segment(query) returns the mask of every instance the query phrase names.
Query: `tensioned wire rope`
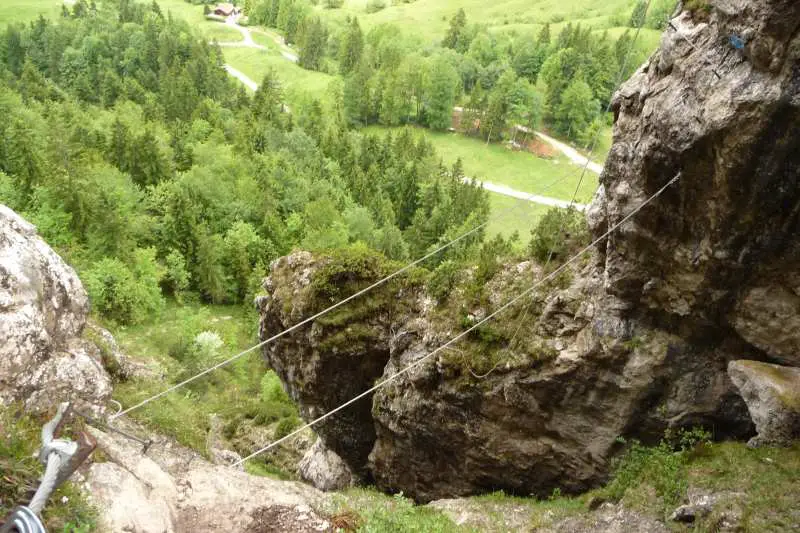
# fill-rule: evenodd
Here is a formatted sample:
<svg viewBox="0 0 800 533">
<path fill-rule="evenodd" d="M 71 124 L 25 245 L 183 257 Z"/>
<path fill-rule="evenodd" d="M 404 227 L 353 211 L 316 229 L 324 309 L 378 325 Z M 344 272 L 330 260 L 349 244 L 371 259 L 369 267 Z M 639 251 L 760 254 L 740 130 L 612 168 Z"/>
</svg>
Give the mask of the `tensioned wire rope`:
<svg viewBox="0 0 800 533">
<path fill-rule="evenodd" d="M 538 287 L 556 276 L 565 270 L 587 252 L 629 220 L 681 178 L 681 174 L 679 173 L 668 182 L 602 235 L 578 252 L 558 268 L 540 280 L 536 281 L 533 285 L 466 330 L 457 335 L 442 345 L 363 392 L 353 398 L 302 426 L 283 437 L 254 452 L 231 465 L 236 467 L 253 458 L 274 448 L 303 431 L 312 427 L 371 394 L 422 364 L 436 354 L 454 344 L 512 306 L 518 301 L 530 294 Z"/>
<path fill-rule="evenodd" d="M 490 223 L 487 221 L 459 236 L 376 282 L 346 298 L 286 329 L 192 376 L 109 417 L 110 422 L 118 418 L 144 406 L 217 370 L 266 345 L 277 340 L 325 315 L 397 277 L 407 271 L 483 229 Z M 576 189 L 569 205 L 573 205 L 591 159 L 587 158 Z M 546 186 L 543 192 L 551 188 L 556 184 L 570 176 L 572 172 L 568 172 L 553 182 Z M 629 46 L 626 55 L 626 64 L 641 29 L 641 25 L 637 31 L 636 36 Z M 624 76 L 624 67 L 619 74 Z M 599 131 L 595 138 L 595 145 L 599 135 Z M 648 9 L 651 0 L 648 0 Z M 507 212 L 505 217 L 511 213 Z"/>
</svg>

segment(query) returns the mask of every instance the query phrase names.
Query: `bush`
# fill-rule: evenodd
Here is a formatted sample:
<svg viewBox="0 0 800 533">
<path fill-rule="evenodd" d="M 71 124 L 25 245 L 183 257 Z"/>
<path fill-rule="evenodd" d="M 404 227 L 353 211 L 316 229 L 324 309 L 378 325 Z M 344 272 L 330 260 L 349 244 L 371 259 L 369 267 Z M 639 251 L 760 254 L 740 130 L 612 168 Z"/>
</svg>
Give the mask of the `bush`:
<svg viewBox="0 0 800 533">
<path fill-rule="evenodd" d="M 579 246 L 588 241 L 588 229 L 583 215 L 574 209 L 551 208 L 542 218 L 532 232 L 532 238 L 529 245 L 529 254 L 541 262 L 559 259 L 567 254 L 576 250 Z"/>
<path fill-rule="evenodd" d="M 274 431 L 273 437 L 274 441 L 280 439 L 290 434 L 295 428 L 299 426 L 299 419 L 293 416 L 281 419 L 278 423 Z"/>
<path fill-rule="evenodd" d="M 165 260 L 166 266 L 166 270 L 164 280 L 164 284 L 173 295 L 177 301 L 181 302 L 183 294 L 189 286 L 190 280 L 190 275 L 187 269 L 185 260 L 183 256 L 179 251 L 173 250 L 167 256 Z"/>
<path fill-rule="evenodd" d="M 341 8 L 344 2 L 344 0 L 325 0 L 325 7 L 329 9 L 334 9 Z"/>
<path fill-rule="evenodd" d="M 385 0 L 368 0 L 366 7 L 366 12 L 371 14 L 382 10 L 386 8 L 386 4 Z"/>
<path fill-rule="evenodd" d="M 438 266 L 431 275 L 428 284 L 428 291 L 434 299 L 440 302 L 445 301 L 451 292 L 456 286 L 460 276 L 461 268 L 458 263 L 451 260 L 447 260 Z"/>
<path fill-rule="evenodd" d="M 134 250 L 133 263 L 130 268 L 117 259 L 105 258 L 95 263 L 86 273 L 84 277 L 85 284 L 95 310 L 104 317 L 124 324 L 140 323 L 158 313 L 163 308 L 164 302 L 158 285 L 164 274 L 155 259 L 155 248 Z"/>
<path fill-rule="evenodd" d="M 263 377 L 261 381 L 261 398 L 266 402 L 292 403 L 288 395 L 285 391 L 280 380 L 280 379 L 274 371 L 268 371 Z"/>
</svg>

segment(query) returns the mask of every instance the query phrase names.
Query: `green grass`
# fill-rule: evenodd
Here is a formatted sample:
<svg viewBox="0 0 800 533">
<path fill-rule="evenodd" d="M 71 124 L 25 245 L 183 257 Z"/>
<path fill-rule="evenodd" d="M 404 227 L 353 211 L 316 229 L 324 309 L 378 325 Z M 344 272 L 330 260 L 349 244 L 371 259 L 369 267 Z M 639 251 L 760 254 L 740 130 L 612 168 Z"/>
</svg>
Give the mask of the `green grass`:
<svg viewBox="0 0 800 533">
<path fill-rule="evenodd" d="M 240 42 L 243 40 L 242 35 L 239 31 L 235 29 L 218 22 L 211 22 L 202 26 L 201 25 L 201 30 L 208 39 L 209 41 L 216 40 L 219 42 Z"/>
<path fill-rule="evenodd" d="M 401 494 L 389 496 L 369 488 L 348 489 L 340 498 L 332 520 L 335 527 L 341 530 L 354 530 L 361 533 L 394 533 L 401 532 L 410 533 L 415 532 L 422 533 L 433 532 L 437 533 L 462 532 L 475 531 L 470 528 L 459 527 L 438 510 L 425 506 L 417 506 Z"/>
<path fill-rule="evenodd" d="M 43 14 L 46 18 L 55 18 L 60 15 L 62 3 L 58 0 L 3 0 L 0 4 L 0 28 L 11 22 L 24 22 L 32 20 Z"/>
<path fill-rule="evenodd" d="M 664 444 L 654 447 L 634 446 L 621 460 L 608 485 L 576 497 L 565 497 L 555 490 L 551 498 L 544 500 L 516 497 L 499 492 L 465 499 L 463 505 L 471 510 L 472 518 L 467 524 L 488 532 L 508 531 L 507 520 L 511 515 L 528 522 L 528 530 L 552 530 L 564 518 L 574 519 L 573 527 L 583 530 L 578 524 L 582 518 L 589 524 L 597 521 L 597 515 L 587 507 L 590 500 L 598 499 L 621 503 L 625 508 L 663 522 L 671 530 L 684 531 L 688 529 L 669 520 L 669 516 L 676 507 L 684 502 L 689 490 L 719 495 L 720 500 L 709 515 L 698 517 L 689 530 L 699 533 L 719 532 L 723 514 L 742 517 L 736 531 L 754 533 L 790 531 L 797 527 L 800 512 L 797 506 L 797 474 L 800 470 L 800 441 L 789 448 L 768 448 L 750 449 L 742 442 L 704 443 L 694 446 L 685 446 L 683 450 Z M 688 432 L 690 436 L 697 436 L 698 432 Z"/>
<path fill-rule="evenodd" d="M 290 106 L 304 98 L 304 96 L 310 95 L 320 98 L 324 96 L 330 83 L 335 77 L 323 73 L 306 70 L 282 57 L 277 50 L 266 51 L 252 48 L 224 48 L 223 52 L 227 62 L 256 82 L 259 83 L 270 69 L 274 70 L 284 89 L 286 99 Z"/>
<path fill-rule="evenodd" d="M 536 224 L 549 208 L 546 206 L 494 193 L 489 193 L 491 209 L 489 224 L 487 228 L 487 237 L 490 238 L 498 234 L 509 237 L 516 231 L 519 235 L 521 244 L 526 245 L 530 239 L 530 233 Z"/>
<path fill-rule="evenodd" d="M 419 128 L 428 138 L 445 164 L 450 165 L 461 157 L 466 175 L 480 180 L 503 185 L 519 191 L 567 200 L 571 199 L 577 185 L 582 169 L 562 157 L 558 157 L 552 160 L 543 159 L 526 152 L 517 152 L 507 149 L 504 145 L 495 143 L 489 145 L 478 139 L 455 133 L 441 133 Z M 598 185 L 597 175 L 587 171 L 576 200 L 583 203 L 590 201 Z M 365 131 L 378 132 L 387 131 L 391 128 L 369 127 Z"/>
<path fill-rule="evenodd" d="M 559 30 L 558 24 L 566 21 L 587 23 L 599 27 L 610 27 L 622 19 L 627 22 L 636 0 L 609 0 L 602 2 L 587 2 L 583 0 L 497 0 L 490 2 L 483 0 L 419 0 L 410 3 L 388 2 L 386 8 L 376 13 L 367 14 L 365 9 L 367 0 L 346 0 L 342 9 L 327 10 L 321 5 L 316 9 L 328 19 L 341 24 L 347 16 L 358 16 L 362 26 L 367 30 L 379 24 L 391 22 L 429 42 L 440 41 L 449 26 L 449 20 L 461 6 L 466 11 L 468 22 L 484 24 L 492 31 L 505 31 L 530 32 L 537 31 L 542 24 L 553 23 L 555 32 Z"/>
<path fill-rule="evenodd" d="M 180 306 L 171 301 L 163 314 L 152 322 L 132 327 L 119 327 L 112 330 L 123 352 L 135 358 L 157 361 L 164 370 L 165 378 L 124 382 L 115 386 L 114 396 L 126 408 L 167 388 L 173 383 L 184 379 L 257 343 L 256 329 L 258 322 L 255 311 L 239 306 L 199 306 L 195 304 Z M 182 444 L 206 455 L 206 441 L 211 414 L 218 414 L 233 435 L 241 423 L 285 429 L 290 424 L 293 428 L 298 422 L 297 411 L 280 386 L 277 376 L 265 366 L 260 353 L 256 351 L 130 414 L 150 429 L 172 437 Z M 215 332 L 224 343 L 214 355 L 204 359 L 197 355 L 193 342 L 197 334 L 206 331 Z M 230 440 L 236 449 L 236 438 Z M 253 450 L 235 450 L 247 453 Z"/>
<path fill-rule="evenodd" d="M 194 5 L 182 0 L 156 0 L 164 14 L 171 13 L 173 17 L 182 19 L 189 23 L 192 27 L 204 32 L 205 28 L 211 25 L 220 25 L 221 23 L 208 20 L 203 14 L 203 9 L 202 5 Z"/>
</svg>

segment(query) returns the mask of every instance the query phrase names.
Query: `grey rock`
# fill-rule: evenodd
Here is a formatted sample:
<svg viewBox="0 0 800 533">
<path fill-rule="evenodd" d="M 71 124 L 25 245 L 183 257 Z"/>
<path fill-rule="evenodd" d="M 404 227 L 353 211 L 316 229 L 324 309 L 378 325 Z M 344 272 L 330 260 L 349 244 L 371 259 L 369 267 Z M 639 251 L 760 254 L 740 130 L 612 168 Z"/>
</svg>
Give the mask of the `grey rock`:
<svg viewBox="0 0 800 533">
<path fill-rule="evenodd" d="M 326 448 L 322 439 L 318 439 L 315 443 L 306 453 L 298 465 L 298 471 L 302 479 L 310 483 L 317 488 L 324 491 L 331 491 L 342 490 L 354 484 L 355 477 L 345 462 L 334 452 Z"/>
<path fill-rule="evenodd" d="M 96 347 L 80 339 L 89 309 L 88 298 L 76 274 L 36 233 L 36 228 L 5 206 L 0 205 L 0 403 L 23 401 L 28 410 L 45 410 L 65 400 L 72 400 L 82 407 L 97 411 L 111 395 L 111 384 Z"/>
<path fill-rule="evenodd" d="M 747 341 L 765 352 L 774 359 L 786 365 L 800 366 L 800 276 L 796 272 L 794 278 L 785 277 L 775 284 L 750 288 L 740 300 L 734 312 L 733 322 L 737 332 Z"/>
<path fill-rule="evenodd" d="M 710 519 L 713 523 L 715 531 L 726 532 L 740 531 L 739 525 L 742 517 L 742 502 L 745 497 L 744 493 L 726 491 L 714 493 L 692 487 L 687 492 L 687 503 L 676 508 L 669 518 L 673 521 L 689 524 L 697 522 L 708 524 Z"/>
<path fill-rule="evenodd" d="M 142 454 L 140 448 L 112 435 L 91 429 L 108 461 L 90 465 L 85 486 L 100 512 L 100 530 L 109 533 L 135 532 L 140 533 L 208 533 L 220 531 L 263 531 L 269 517 L 280 518 L 279 531 L 330 531 L 330 524 L 323 516 L 322 508 L 331 504 L 321 492 L 300 483 L 276 480 L 249 475 L 239 470 L 211 464 L 198 457 L 187 463 L 185 457 L 189 452 L 174 444 L 168 449 L 163 441 L 156 442 L 146 456 Z"/>
<path fill-rule="evenodd" d="M 755 424 L 758 435 L 752 438 L 748 444 L 754 447 L 765 445 L 790 445 L 794 439 L 800 438 L 800 368 L 794 368 L 754 361 L 739 360 L 731 362 L 728 367 L 728 374 L 746 402 L 749 412 Z"/>
</svg>

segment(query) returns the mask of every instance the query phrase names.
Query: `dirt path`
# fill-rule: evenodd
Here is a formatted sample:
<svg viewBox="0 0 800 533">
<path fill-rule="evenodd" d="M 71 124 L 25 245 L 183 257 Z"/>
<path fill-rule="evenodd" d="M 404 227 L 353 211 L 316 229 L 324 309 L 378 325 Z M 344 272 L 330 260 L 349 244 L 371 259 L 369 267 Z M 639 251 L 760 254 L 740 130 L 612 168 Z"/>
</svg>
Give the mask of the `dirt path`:
<svg viewBox="0 0 800 533">
<path fill-rule="evenodd" d="M 255 42 L 252 36 L 252 32 L 256 32 L 271 38 L 277 45 L 282 56 L 289 61 L 296 63 L 299 61 L 299 57 L 286 45 L 282 37 L 271 32 L 244 27 L 238 24 L 238 17 L 232 16 L 226 19 L 224 24 L 235 29 L 241 33 L 242 37 L 242 41 L 230 42 L 218 42 L 219 46 L 224 47 L 234 47 L 253 48 L 263 50 L 269 50 L 269 48 Z"/>
<path fill-rule="evenodd" d="M 237 79 L 246 86 L 255 92 L 258 88 L 258 84 L 243 73 L 230 65 L 226 64 L 225 63 L 224 68 L 229 74 Z"/>
<path fill-rule="evenodd" d="M 575 164 L 581 166 L 587 165 L 588 159 L 582 155 L 576 150 L 566 144 L 546 135 L 546 134 L 536 131 L 534 134 L 552 146 L 557 149 Z M 589 162 L 587 169 L 599 175 L 603 171 L 603 166 L 597 163 Z"/>
<path fill-rule="evenodd" d="M 532 194 L 512 189 L 503 185 L 494 184 L 489 182 L 479 182 L 483 188 L 488 191 L 499 194 L 539 204 L 553 207 L 566 208 L 570 207 L 570 202 L 560 199 Z M 585 211 L 588 206 L 584 204 L 575 203 L 571 206 L 581 212 Z M 462 178 L 463 183 L 471 183 L 471 178 Z"/>
</svg>

